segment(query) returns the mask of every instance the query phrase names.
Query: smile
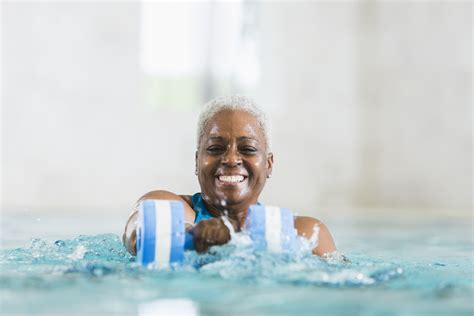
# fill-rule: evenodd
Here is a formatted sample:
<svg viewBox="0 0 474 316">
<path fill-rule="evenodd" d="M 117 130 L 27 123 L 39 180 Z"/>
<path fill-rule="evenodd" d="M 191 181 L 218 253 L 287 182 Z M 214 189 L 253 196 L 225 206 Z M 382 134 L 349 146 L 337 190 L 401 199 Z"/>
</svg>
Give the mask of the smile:
<svg viewBox="0 0 474 316">
<path fill-rule="evenodd" d="M 218 179 L 220 183 L 225 184 L 238 184 L 243 182 L 243 181 L 247 178 L 241 175 L 221 175 L 216 178 Z"/>
</svg>

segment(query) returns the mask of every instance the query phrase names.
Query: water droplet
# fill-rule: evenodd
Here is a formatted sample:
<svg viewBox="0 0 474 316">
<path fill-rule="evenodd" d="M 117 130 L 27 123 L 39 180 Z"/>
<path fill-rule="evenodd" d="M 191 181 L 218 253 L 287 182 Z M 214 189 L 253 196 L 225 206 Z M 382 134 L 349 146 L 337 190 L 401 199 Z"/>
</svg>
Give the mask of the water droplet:
<svg viewBox="0 0 474 316">
<path fill-rule="evenodd" d="M 61 240 L 57 240 L 53 243 L 57 246 L 60 247 L 64 247 L 66 245 L 65 241 Z"/>
</svg>

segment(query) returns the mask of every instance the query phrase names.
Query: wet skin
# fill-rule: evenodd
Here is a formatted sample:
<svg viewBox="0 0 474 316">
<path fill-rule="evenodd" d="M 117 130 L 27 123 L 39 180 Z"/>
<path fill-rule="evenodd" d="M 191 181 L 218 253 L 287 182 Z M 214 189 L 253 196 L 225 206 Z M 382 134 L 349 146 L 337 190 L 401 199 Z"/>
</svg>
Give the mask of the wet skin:
<svg viewBox="0 0 474 316">
<path fill-rule="evenodd" d="M 201 221 L 188 229 L 194 236 L 195 247 L 198 252 L 207 251 L 210 246 L 225 244 L 230 240 L 230 233 L 220 217 L 225 214 L 237 232 L 245 225 L 245 219 L 249 206 L 256 203 L 268 176 L 272 173 L 273 159 L 273 154 L 267 152 L 264 134 L 252 114 L 241 111 L 226 110 L 218 113 L 209 120 L 206 126 L 195 157 L 196 161 L 196 172 L 205 204 L 210 212 L 215 218 Z M 322 255 L 336 250 L 331 234 L 324 224 L 311 217 L 295 217 L 295 227 L 299 235 L 310 238 L 313 232 L 314 224 L 319 226 L 319 239 L 318 246 L 312 252 L 317 255 Z M 161 199 L 182 201 L 185 208 L 185 220 L 189 223 L 194 223 L 196 214 L 192 208 L 191 195 L 177 195 L 171 192 L 160 190 L 149 192 L 139 199 Z M 133 225 L 137 218 L 137 211 L 130 215 L 122 240 L 130 253 L 135 254 L 136 250 L 136 234 Z"/>
</svg>

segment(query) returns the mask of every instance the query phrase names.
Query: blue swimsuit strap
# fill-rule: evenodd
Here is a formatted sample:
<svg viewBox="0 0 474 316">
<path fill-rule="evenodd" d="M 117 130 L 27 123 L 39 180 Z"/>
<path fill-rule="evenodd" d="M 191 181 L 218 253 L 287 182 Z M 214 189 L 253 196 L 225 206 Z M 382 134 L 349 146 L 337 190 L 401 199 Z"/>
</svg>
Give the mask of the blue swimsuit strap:
<svg viewBox="0 0 474 316">
<path fill-rule="evenodd" d="M 202 194 L 198 192 L 199 193 L 195 193 L 192 197 L 192 207 L 193 209 L 196 213 L 196 217 L 194 223 L 198 223 L 200 221 L 204 219 L 208 219 L 215 218 L 209 212 L 206 207 L 202 197 Z M 257 205 L 262 205 L 261 203 L 257 202 Z"/>
<path fill-rule="evenodd" d="M 202 198 L 202 194 L 198 192 L 199 193 L 195 193 L 192 197 L 192 207 L 196 213 L 196 217 L 194 223 L 198 223 L 200 221 L 204 219 L 209 219 L 214 217 L 208 212 L 208 211 L 206 207 Z"/>
</svg>

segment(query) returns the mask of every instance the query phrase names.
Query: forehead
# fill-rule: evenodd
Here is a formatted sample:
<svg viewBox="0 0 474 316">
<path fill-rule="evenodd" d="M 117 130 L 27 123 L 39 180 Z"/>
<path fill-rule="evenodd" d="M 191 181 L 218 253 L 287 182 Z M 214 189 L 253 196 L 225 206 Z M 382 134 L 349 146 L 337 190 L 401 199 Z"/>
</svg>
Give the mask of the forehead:
<svg viewBox="0 0 474 316">
<path fill-rule="evenodd" d="M 251 113 L 239 110 L 225 110 L 219 112 L 209 119 L 204 130 L 203 138 L 208 138 L 217 136 L 224 137 L 241 137 L 243 136 L 255 138 L 257 140 L 264 140 L 263 132 L 256 118 Z"/>
</svg>

